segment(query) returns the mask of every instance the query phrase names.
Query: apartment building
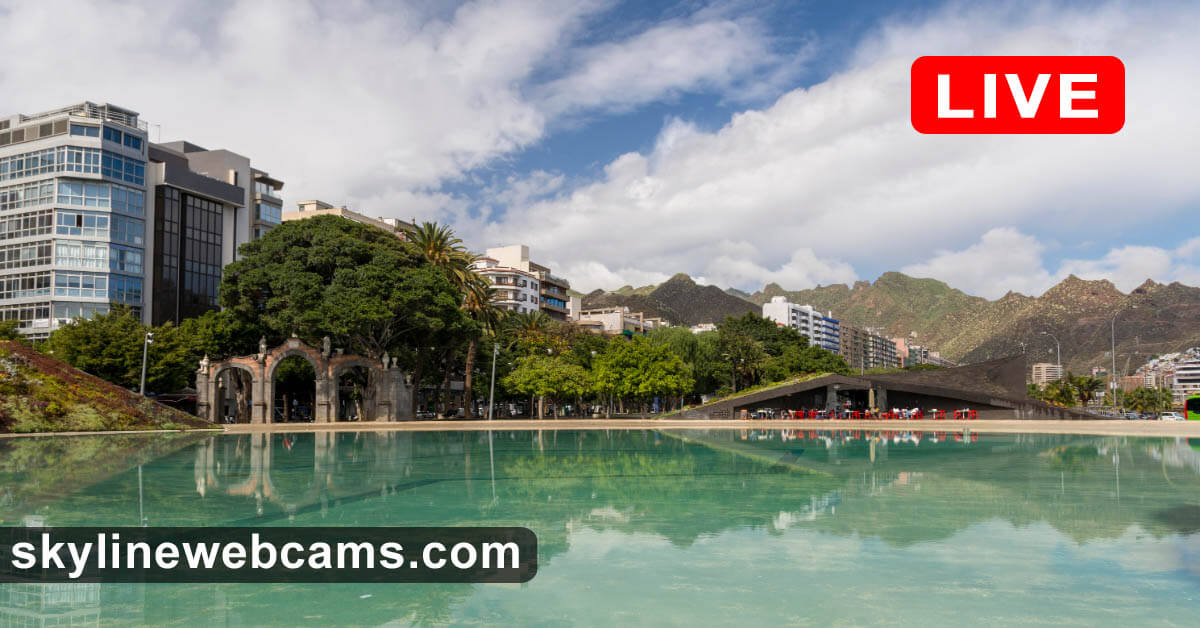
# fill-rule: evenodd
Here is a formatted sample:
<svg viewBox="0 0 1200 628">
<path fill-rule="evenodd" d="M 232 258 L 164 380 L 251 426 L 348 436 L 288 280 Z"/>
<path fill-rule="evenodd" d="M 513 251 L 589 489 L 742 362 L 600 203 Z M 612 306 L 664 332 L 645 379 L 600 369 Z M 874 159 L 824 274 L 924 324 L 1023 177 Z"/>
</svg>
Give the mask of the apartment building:
<svg viewBox="0 0 1200 628">
<path fill-rule="evenodd" d="M 809 338 L 810 345 L 819 346 L 835 353 L 841 353 L 841 343 L 840 322 L 832 317 L 832 313 L 823 314 L 811 306 L 789 303 L 787 296 L 776 296 L 762 306 L 762 316 L 773 321 L 778 325 L 791 327 Z"/>
<path fill-rule="evenodd" d="M 878 328 L 863 328 L 842 324 L 840 328 L 840 353 L 847 363 L 852 369 L 863 370 L 873 368 L 897 368 L 901 366 L 895 343 Z"/>
<path fill-rule="evenodd" d="M 1031 375 L 1031 380 L 1033 384 L 1041 386 L 1052 381 L 1056 381 L 1062 379 L 1063 375 L 1063 368 L 1061 364 L 1040 362 L 1032 364 Z"/>
<path fill-rule="evenodd" d="M 489 281 L 495 292 L 492 302 L 497 307 L 504 310 L 522 313 L 540 311 L 540 302 L 539 277 L 532 272 L 502 265 L 496 258 L 489 256 L 479 256 L 472 266 L 472 270 Z"/>
<path fill-rule="evenodd" d="M 564 278 L 553 275 L 550 268 L 532 261 L 530 257 L 529 247 L 525 245 L 511 245 L 487 249 L 484 257 L 496 263 L 492 266 L 484 266 L 490 270 L 501 269 L 509 269 L 522 272 L 535 278 L 538 297 L 536 307 L 530 308 L 545 312 L 553 320 L 568 321 L 569 282 Z"/>
<path fill-rule="evenodd" d="M 40 339 L 71 319 L 107 312 L 114 303 L 128 306 L 147 323 L 175 322 L 216 308 L 221 269 L 236 258 L 238 246 L 271 226 L 269 221 L 256 220 L 249 209 L 260 199 L 270 205 L 269 194 L 257 195 L 250 187 L 258 182 L 277 192 L 284 184 L 251 167 L 249 159 L 225 150 L 210 151 L 185 141 L 151 145 L 147 139 L 147 124 L 132 110 L 110 104 L 85 102 L 50 111 L 0 118 L 0 318 L 18 320 L 22 333 Z"/>
<path fill-rule="evenodd" d="M 624 306 L 617 307 L 597 308 L 580 311 L 579 318 L 576 322 L 586 329 L 599 333 L 612 334 L 644 334 L 654 329 L 667 326 L 669 324 L 660 317 L 647 317 L 643 312 L 631 312 L 629 307 Z"/>
<path fill-rule="evenodd" d="M 329 203 L 318 200 L 299 201 L 296 211 L 282 213 L 281 219 L 285 222 L 305 219 L 323 215 L 332 215 L 387 231 L 394 234 L 403 239 L 405 231 L 413 227 L 412 223 L 394 218 L 374 218 L 352 210 L 344 206 L 336 207 Z"/>
<path fill-rule="evenodd" d="M 895 346 L 897 359 L 901 367 L 907 367 L 919 364 L 928 364 L 937 366 L 948 367 L 957 366 L 954 362 L 941 356 L 939 352 L 922 345 L 917 344 L 913 341 L 915 333 L 910 338 L 898 337 L 891 339 Z"/>
<path fill-rule="evenodd" d="M 0 118 L 0 319 L 19 321 L 20 331 L 33 338 L 45 338 L 62 321 L 108 311 L 111 303 L 125 304 L 140 314 L 145 314 L 146 207 L 146 125 L 135 112 L 115 105 L 86 102 L 51 111 Z"/>
</svg>

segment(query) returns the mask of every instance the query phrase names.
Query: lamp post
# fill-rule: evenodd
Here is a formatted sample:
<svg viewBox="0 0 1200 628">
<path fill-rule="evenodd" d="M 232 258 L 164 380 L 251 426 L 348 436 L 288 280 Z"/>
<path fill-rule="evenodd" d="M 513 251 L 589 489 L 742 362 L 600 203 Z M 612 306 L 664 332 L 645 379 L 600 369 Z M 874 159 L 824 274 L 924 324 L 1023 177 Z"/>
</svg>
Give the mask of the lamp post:
<svg viewBox="0 0 1200 628">
<path fill-rule="evenodd" d="M 139 393 L 141 396 L 145 396 L 145 384 L 147 368 L 148 352 L 148 347 L 153 341 L 153 332 L 146 332 L 144 337 L 143 354 Z"/>
<path fill-rule="evenodd" d="M 1113 396 L 1114 406 L 1117 406 L 1117 390 L 1118 384 L 1116 372 L 1115 330 L 1115 319 L 1120 316 L 1120 312 L 1114 315 L 1110 321 L 1111 339 L 1111 347 L 1112 369 L 1110 379 L 1110 389 Z M 1121 411 L 1124 411 L 1123 399 L 1121 401 Z M 1136 304 L 1130 309 L 1136 309 Z"/>
<path fill-rule="evenodd" d="M 1056 365 L 1060 367 L 1061 371 L 1061 345 L 1058 339 L 1052 334 L 1043 330 L 1039 335 L 1045 335 L 1050 337 L 1055 340 L 1056 344 Z"/>
<path fill-rule="evenodd" d="M 495 384 L 496 362 L 499 353 L 500 347 L 498 343 L 495 343 L 493 349 L 493 359 L 490 388 L 489 399 L 488 420 L 491 421 L 493 417 L 494 390 Z"/>
</svg>

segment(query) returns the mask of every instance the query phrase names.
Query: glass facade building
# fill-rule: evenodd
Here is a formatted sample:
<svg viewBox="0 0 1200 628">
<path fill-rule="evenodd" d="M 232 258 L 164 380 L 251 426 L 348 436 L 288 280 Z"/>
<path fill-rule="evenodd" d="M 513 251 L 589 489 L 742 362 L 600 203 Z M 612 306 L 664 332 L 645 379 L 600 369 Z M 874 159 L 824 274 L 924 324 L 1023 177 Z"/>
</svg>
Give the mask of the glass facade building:
<svg viewBox="0 0 1200 628">
<path fill-rule="evenodd" d="M 221 257 L 223 238 L 224 205 L 173 187 L 161 185 L 156 187 L 155 200 L 154 246 L 156 253 L 153 265 L 154 288 L 152 324 L 159 325 L 168 322 L 178 323 L 183 319 L 201 315 L 218 307 L 218 290 L 222 268 Z"/>
<path fill-rule="evenodd" d="M 48 336 L 53 329 L 75 317 L 108 311 L 113 304 L 127 305 L 140 315 L 144 308 L 146 157 L 146 132 L 136 113 L 113 106 L 85 103 L 49 112 L 0 118 L 0 319 L 18 321 L 22 331 L 35 338 Z"/>
</svg>

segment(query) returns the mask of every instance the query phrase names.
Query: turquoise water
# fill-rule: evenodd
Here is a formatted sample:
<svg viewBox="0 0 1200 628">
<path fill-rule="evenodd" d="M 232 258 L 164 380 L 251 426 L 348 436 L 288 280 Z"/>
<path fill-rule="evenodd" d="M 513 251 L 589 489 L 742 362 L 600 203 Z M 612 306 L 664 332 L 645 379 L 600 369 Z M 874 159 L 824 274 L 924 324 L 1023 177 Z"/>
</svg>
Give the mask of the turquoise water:
<svg viewBox="0 0 1200 628">
<path fill-rule="evenodd" d="M 0 585 L 0 625 L 312 626 L 425 625 L 606 626 L 898 626 L 1029 625 L 1196 626 L 1200 621 L 1200 446 L 1176 439 L 1025 435 L 936 435 L 760 431 L 544 431 L 231 435 L 138 435 L 0 440 L 0 525 L 234 526 L 511 525 L 532 528 L 540 542 L 539 574 L 528 584 L 311 585 L 221 584 Z"/>
</svg>

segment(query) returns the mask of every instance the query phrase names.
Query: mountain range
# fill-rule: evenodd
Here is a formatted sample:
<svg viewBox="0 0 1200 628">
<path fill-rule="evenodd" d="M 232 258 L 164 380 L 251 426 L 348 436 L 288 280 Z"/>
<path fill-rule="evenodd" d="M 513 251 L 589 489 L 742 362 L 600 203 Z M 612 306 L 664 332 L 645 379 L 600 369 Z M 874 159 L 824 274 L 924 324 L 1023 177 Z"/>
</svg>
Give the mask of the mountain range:
<svg viewBox="0 0 1200 628">
<path fill-rule="evenodd" d="M 622 306 L 683 325 L 720 321 L 726 316 L 761 311 L 761 305 L 777 295 L 830 313 L 847 325 L 882 328 L 889 337 L 915 336 L 915 342 L 941 352 L 944 357 L 966 364 L 1025 352 L 1030 362 L 1055 361 L 1056 337 L 1060 344 L 1063 364 L 1076 373 L 1087 371 L 1092 366 L 1110 366 L 1113 332 L 1115 327 L 1117 371 L 1128 372 L 1151 357 L 1200 345 L 1200 288 L 1175 283 L 1163 284 L 1148 280 L 1127 295 L 1106 280 L 1084 280 L 1071 275 L 1039 297 L 1010 292 L 996 301 L 969 295 L 933 278 L 914 278 L 900 272 L 887 272 L 875 280 L 789 291 L 773 283 L 751 294 L 738 290 L 699 285 L 686 274 L 677 274 L 658 286 L 624 287 L 614 291 L 597 290 L 583 297 L 584 308 Z"/>
</svg>

